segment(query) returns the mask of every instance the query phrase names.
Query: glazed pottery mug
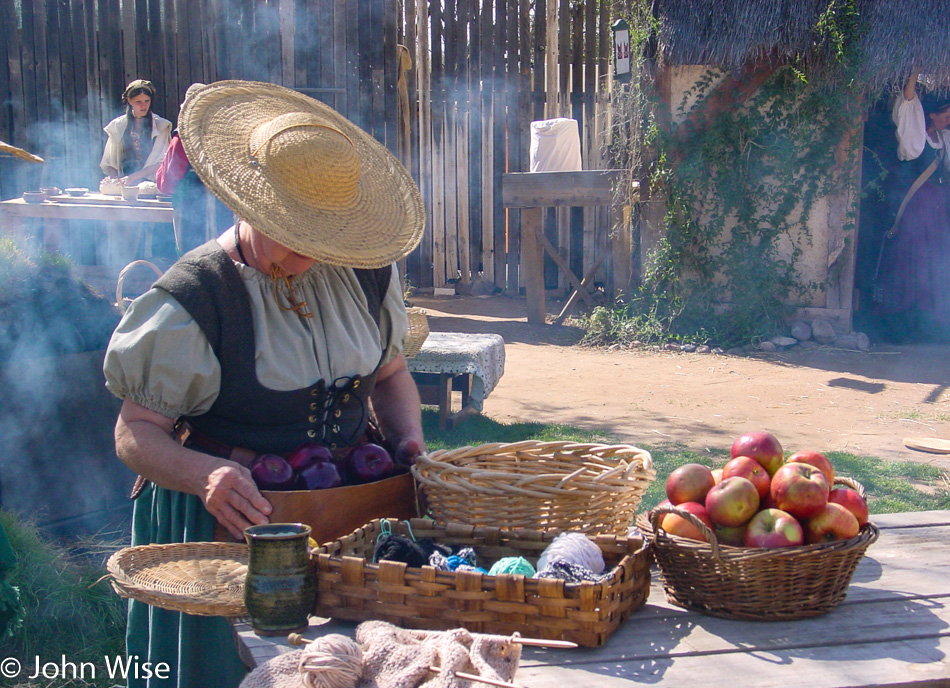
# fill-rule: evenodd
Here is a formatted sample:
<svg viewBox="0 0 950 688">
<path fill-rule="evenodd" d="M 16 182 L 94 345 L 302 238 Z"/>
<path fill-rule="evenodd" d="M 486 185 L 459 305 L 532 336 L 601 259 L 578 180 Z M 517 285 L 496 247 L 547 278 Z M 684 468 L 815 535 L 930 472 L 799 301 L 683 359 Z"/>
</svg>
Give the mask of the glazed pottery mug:
<svg viewBox="0 0 950 688">
<path fill-rule="evenodd" d="M 248 572 L 245 583 L 244 599 L 252 627 L 259 635 L 283 635 L 304 630 L 308 624 L 308 615 L 314 603 L 315 584 L 310 574 L 308 540 L 312 528 L 300 523 L 273 523 L 248 527 L 244 532 L 249 548 Z"/>
</svg>

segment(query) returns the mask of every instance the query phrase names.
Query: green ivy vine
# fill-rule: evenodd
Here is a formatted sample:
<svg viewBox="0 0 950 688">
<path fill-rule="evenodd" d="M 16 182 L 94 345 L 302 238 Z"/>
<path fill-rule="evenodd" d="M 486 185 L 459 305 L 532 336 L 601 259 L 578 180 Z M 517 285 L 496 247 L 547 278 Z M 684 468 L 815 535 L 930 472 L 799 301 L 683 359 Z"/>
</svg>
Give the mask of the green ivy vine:
<svg viewBox="0 0 950 688">
<path fill-rule="evenodd" d="M 806 59 L 776 69 L 747 100 L 736 106 L 707 111 L 717 84 L 725 75 L 721 70 L 709 68 L 685 96 L 677 111 L 683 123 L 661 128 L 657 100 L 636 94 L 637 85 L 618 93 L 617 108 L 630 108 L 614 130 L 621 165 L 640 163 L 655 199 L 659 194 L 666 206 L 660 242 L 646 258 L 640 288 L 606 317 L 603 311 L 588 323 L 591 341 L 612 339 L 606 333 L 617 330 L 617 322 L 652 322 L 649 339 L 705 340 L 726 348 L 774 336 L 785 328 L 788 315 L 823 285 L 803 281 L 798 267 L 804 242 L 811 241 L 806 226 L 818 200 L 845 191 L 857 152 L 853 146 L 842 154 L 842 145 L 860 118 L 860 100 L 850 85 L 848 47 L 853 36 L 854 0 L 833 0 L 815 28 L 816 41 L 837 68 L 833 75 L 824 67 L 822 80 L 809 80 Z M 638 148 L 643 160 L 631 160 L 630 149 Z M 649 76 L 645 59 L 640 65 L 641 76 Z M 655 322 L 661 322 L 663 335 L 658 337 Z"/>
</svg>

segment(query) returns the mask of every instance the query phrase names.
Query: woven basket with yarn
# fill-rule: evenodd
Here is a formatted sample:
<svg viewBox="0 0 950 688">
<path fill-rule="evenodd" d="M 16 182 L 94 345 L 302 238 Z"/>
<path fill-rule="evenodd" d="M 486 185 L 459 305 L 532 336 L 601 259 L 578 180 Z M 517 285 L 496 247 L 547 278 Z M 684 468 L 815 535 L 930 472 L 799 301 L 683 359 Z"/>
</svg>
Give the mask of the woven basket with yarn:
<svg viewBox="0 0 950 688">
<path fill-rule="evenodd" d="M 139 600 L 164 609 L 205 616 L 243 616 L 247 614 L 243 599 L 248 557 L 248 546 L 241 543 L 196 542 L 192 543 L 158 544 L 123 548 L 108 558 L 107 567 L 113 588 L 120 596 Z"/>
<path fill-rule="evenodd" d="M 507 635 L 517 632 L 529 637 L 571 641 L 586 646 L 600 646 L 647 598 L 650 588 L 650 549 L 644 538 L 603 535 L 587 536 L 601 550 L 610 574 L 600 582 L 567 583 L 553 578 L 527 578 L 517 573 L 494 575 L 465 571 L 444 571 L 428 566 L 418 568 L 394 561 L 372 562 L 378 537 L 386 531 L 382 521 L 375 520 L 346 537 L 326 544 L 310 552 L 317 577 L 318 591 L 314 615 L 358 621 L 376 619 L 407 628 L 442 630 L 462 627 L 474 632 Z M 474 548 L 483 567 L 507 557 L 522 557 L 535 563 L 558 535 L 551 531 L 480 528 L 458 523 L 439 524 L 427 519 L 413 519 L 396 523 L 387 522 L 393 533 L 419 540 L 427 538 L 445 546 Z"/>
<path fill-rule="evenodd" d="M 411 307 L 407 309 L 409 328 L 403 353 L 406 358 L 412 358 L 418 354 L 429 333 L 426 311 L 423 308 Z"/>
<path fill-rule="evenodd" d="M 714 532 L 688 512 L 666 504 L 638 517 L 637 526 L 653 544 L 653 549 L 668 602 L 681 607 L 724 618 L 760 620 L 790 620 L 820 615 L 836 607 L 845 597 L 851 578 L 866 550 L 879 536 L 879 530 L 869 522 L 856 537 L 843 541 L 783 548 L 750 548 L 719 545 Z M 660 516 L 673 512 L 686 518 L 707 535 L 708 543 L 668 534 L 658 526 Z M 835 477 L 835 483 L 851 487 L 864 496 L 864 488 L 857 481 L 844 477 Z"/>
<path fill-rule="evenodd" d="M 432 518 L 440 522 L 457 522 L 489 527 L 547 529 L 593 533 L 625 534 L 633 522 L 643 494 L 656 477 L 651 456 L 647 451 L 628 445 L 607 445 L 527 440 L 515 443 L 494 443 L 451 450 L 439 450 L 419 457 L 412 471 Z"/>
</svg>

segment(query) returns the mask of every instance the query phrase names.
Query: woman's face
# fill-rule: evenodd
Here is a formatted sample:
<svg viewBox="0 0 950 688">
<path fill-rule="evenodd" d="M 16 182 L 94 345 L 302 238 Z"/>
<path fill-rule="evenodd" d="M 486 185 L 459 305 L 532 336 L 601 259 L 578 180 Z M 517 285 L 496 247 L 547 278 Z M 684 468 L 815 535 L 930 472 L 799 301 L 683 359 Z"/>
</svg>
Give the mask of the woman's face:
<svg viewBox="0 0 950 688">
<path fill-rule="evenodd" d="M 941 111 L 930 115 L 931 123 L 936 131 L 941 131 L 950 127 L 950 108 L 947 108 Z"/>
<path fill-rule="evenodd" d="M 126 100 L 128 104 L 131 107 L 134 117 L 139 118 L 146 116 L 150 108 L 151 98 L 147 93 L 141 93 Z"/>
<path fill-rule="evenodd" d="M 302 273 L 314 265 L 317 261 L 311 258 L 295 252 L 250 227 L 251 242 L 255 249 L 255 253 L 264 258 L 268 265 L 276 265 L 281 268 L 285 275 L 290 276 Z"/>
</svg>

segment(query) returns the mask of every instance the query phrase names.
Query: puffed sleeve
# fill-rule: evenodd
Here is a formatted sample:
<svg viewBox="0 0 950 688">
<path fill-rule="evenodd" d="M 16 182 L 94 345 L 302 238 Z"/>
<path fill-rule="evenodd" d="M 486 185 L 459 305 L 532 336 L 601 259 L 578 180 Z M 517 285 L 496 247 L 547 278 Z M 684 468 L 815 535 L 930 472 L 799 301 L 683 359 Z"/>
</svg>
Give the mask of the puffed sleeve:
<svg viewBox="0 0 950 688">
<path fill-rule="evenodd" d="M 926 120 L 920 99 L 916 97 L 911 100 L 906 100 L 903 96 L 899 96 L 895 104 L 892 115 L 893 120 L 897 127 L 898 149 L 897 153 L 900 160 L 913 160 L 920 156 L 924 149 L 927 137 L 926 126 Z"/>
<path fill-rule="evenodd" d="M 408 331 L 408 318 L 403 296 L 402 281 L 396 265 L 394 263 L 388 291 L 381 305 L 380 320 L 380 330 L 383 349 L 382 364 L 386 364 L 403 351 Z"/>
<path fill-rule="evenodd" d="M 133 301 L 112 336 L 105 355 L 104 370 L 107 388 L 120 399 L 128 399 L 168 418 L 175 418 L 185 415 L 197 415 L 207 412 L 216 399 L 220 388 L 220 365 L 200 327 L 174 298 L 162 290 L 152 289 Z"/>
<path fill-rule="evenodd" d="M 100 163 L 100 167 L 105 175 L 107 172 L 107 168 L 121 169 L 121 146 L 120 142 L 122 137 L 119 124 L 122 116 L 109 122 L 103 130 L 107 135 L 107 139 L 102 157 Z"/>
<path fill-rule="evenodd" d="M 165 153 L 169 146 L 171 138 L 172 125 L 170 121 L 153 114 L 153 128 L 152 135 L 153 145 L 144 167 L 148 167 L 152 165 L 161 163 Z"/>
</svg>

